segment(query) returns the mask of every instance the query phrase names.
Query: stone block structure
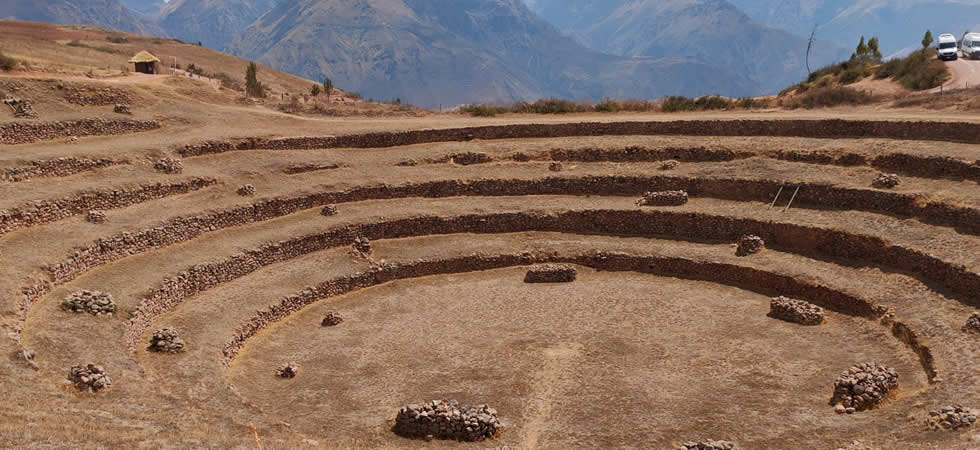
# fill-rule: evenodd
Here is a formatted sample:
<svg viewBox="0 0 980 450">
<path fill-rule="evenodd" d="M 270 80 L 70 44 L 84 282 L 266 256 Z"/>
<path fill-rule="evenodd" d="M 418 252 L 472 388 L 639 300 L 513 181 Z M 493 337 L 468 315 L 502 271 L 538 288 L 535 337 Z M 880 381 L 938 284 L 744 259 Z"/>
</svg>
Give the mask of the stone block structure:
<svg viewBox="0 0 980 450">
<path fill-rule="evenodd" d="M 238 195 L 243 196 L 251 196 L 255 195 L 256 191 L 255 187 L 251 184 L 246 184 L 239 187 L 236 191 Z"/>
<path fill-rule="evenodd" d="M 809 326 L 820 325 L 824 320 L 824 310 L 820 307 L 804 301 L 792 299 L 780 296 L 771 299 L 769 317 L 777 319 Z"/>
<path fill-rule="evenodd" d="M 132 114 L 131 110 L 129 105 L 125 104 L 116 104 L 114 107 L 114 112 L 116 113 L 129 115 Z"/>
<path fill-rule="evenodd" d="M 100 210 L 90 210 L 86 216 L 86 220 L 91 223 L 100 224 L 106 222 L 107 216 L 105 212 Z"/>
<path fill-rule="evenodd" d="M 881 404 L 887 397 L 890 391 L 898 388 L 898 375 L 895 369 L 882 366 L 874 362 L 868 362 L 853 366 L 838 376 L 834 382 L 834 392 L 831 402 L 838 413 L 853 413 L 857 411 L 869 410 Z"/>
<path fill-rule="evenodd" d="M 71 367 L 67 378 L 69 383 L 77 389 L 81 391 L 86 391 L 94 393 L 111 387 L 112 383 L 108 374 L 102 366 L 94 364 L 82 364 Z"/>
<path fill-rule="evenodd" d="M 734 442 L 721 440 L 712 440 L 699 441 L 691 441 L 683 443 L 677 450 L 737 450 L 739 447 Z"/>
<path fill-rule="evenodd" d="M 661 170 L 667 171 L 676 169 L 679 165 L 680 164 L 678 161 L 674 160 L 667 160 L 662 163 L 660 167 Z"/>
<path fill-rule="evenodd" d="M 395 433 L 404 437 L 461 441 L 462 442 L 475 442 L 492 438 L 503 430 L 503 426 L 498 417 L 496 410 L 486 405 L 468 406 L 459 404 L 456 400 L 446 401 L 434 400 L 420 405 L 409 405 L 398 410 L 393 429 Z"/>
<path fill-rule="evenodd" d="M 359 236 L 354 239 L 352 246 L 354 252 L 361 255 L 369 255 L 372 251 L 371 243 L 368 238 L 363 236 Z"/>
<path fill-rule="evenodd" d="M 180 337 L 176 328 L 170 327 L 166 327 L 153 332 L 148 350 L 155 352 L 169 353 L 173 354 L 185 351 L 185 343 Z"/>
<path fill-rule="evenodd" d="M 62 306 L 65 310 L 78 313 L 88 313 L 96 316 L 111 315 L 116 311 L 116 305 L 113 298 L 110 294 L 98 291 L 82 290 L 71 294 L 63 300 Z"/>
<path fill-rule="evenodd" d="M 873 187 L 881 189 L 891 189 L 898 186 L 900 183 L 899 175 L 895 174 L 878 174 L 872 183 Z"/>
<path fill-rule="evenodd" d="M 970 315 L 963 327 L 963 331 L 970 333 L 980 333 L 980 313 L 975 312 Z"/>
<path fill-rule="evenodd" d="M 551 162 L 549 165 L 549 170 L 553 172 L 560 172 L 564 170 L 563 164 L 561 162 L 555 161 L 556 162 Z"/>
<path fill-rule="evenodd" d="M 639 206 L 680 206 L 685 204 L 689 201 L 689 196 L 687 192 L 682 190 L 672 190 L 668 191 L 648 192 L 635 203 Z"/>
<path fill-rule="evenodd" d="M 321 210 L 321 215 L 329 217 L 329 216 L 333 216 L 338 214 L 338 209 L 336 205 L 332 204 L 329 204 L 324 206 Z"/>
<path fill-rule="evenodd" d="M 343 322 L 344 318 L 338 313 L 332 312 L 328 312 L 322 321 L 320 326 L 327 327 L 331 327 L 336 326 Z"/>
<path fill-rule="evenodd" d="M 754 235 L 745 235 L 740 238 L 736 252 L 736 255 L 742 257 L 751 255 L 759 252 L 765 248 L 765 242 L 761 237 Z"/>
<path fill-rule="evenodd" d="M 487 163 L 492 161 L 491 157 L 484 153 L 468 152 L 452 154 L 451 159 L 454 164 L 463 165 L 463 166 L 470 165 Z"/>
<path fill-rule="evenodd" d="M 289 362 L 278 367 L 276 372 L 278 377 L 285 378 L 294 378 L 298 375 L 299 367 L 295 362 Z"/>
<path fill-rule="evenodd" d="M 930 430 L 937 431 L 957 431 L 973 427 L 976 423 L 977 419 L 977 412 L 961 405 L 949 405 L 936 410 L 930 411 L 926 423 Z"/>
<path fill-rule="evenodd" d="M 577 270 L 574 266 L 565 264 L 546 264 L 533 267 L 527 272 L 523 282 L 528 283 L 562 283 L 571 282 L 575 280 L 577 276 Z"/>
<path fill-rule="evenodd" d="M 178 174 L 182 172 L 183 168 L 182 161 L 178 159 L 165 158 L 157 161 L 154 166 L 154 169 L 160 172 L 170 174 Z"/>
</svg>

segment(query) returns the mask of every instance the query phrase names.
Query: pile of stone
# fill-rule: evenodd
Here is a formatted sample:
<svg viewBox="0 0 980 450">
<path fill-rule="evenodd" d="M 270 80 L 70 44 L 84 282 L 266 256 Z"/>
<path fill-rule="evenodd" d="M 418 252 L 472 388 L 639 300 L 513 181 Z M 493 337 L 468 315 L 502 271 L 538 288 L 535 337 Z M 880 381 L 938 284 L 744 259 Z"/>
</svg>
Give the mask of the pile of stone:
<svg viewBox="0 0 980 450">
<path fill-rule="evenodd" d="M 105 212 L 100 210 L 89 210 L 86 216 L 86 220 L 91 223 L 100 224 L 106 222 L 107 216 Z"/>
<path fill-rule="evenodd" d="M 333 216 L 338 214 L 338 209 L 336 205 L 332 204 L 329 204 L 324 206 L 321 210 L 321 215 L 326 216 Z"/>
<path fill-rule="evenodd" d="M 527 272 L 523 282 L 528 283 L 565 283 L 575 281 L 577 274 L 577 270 L 573 265 L 559 264 L 546 264 L 533 267 Z"/>
<path fill-rule="evenodd" d="M 3 100 L 3 103 L 8 105 L 12 110 L 15 117 L 22 118 L 36 118 L 37 114 L 33 107 L 32 103 L 30 101 L 18 98 L 8 97 Z"/>
<path fill-rule="evenodd" d="M 67 379 L 75 388 L 81 391 L 88 391 L 94 393 L 107 388 L 111 387 L 111 379 L 102 366 L 93 364 L 85 364 L 83 365 L 76 365 L 71 368 Z"/>
<path fill-rule="evenodd" d="M 278 367 L 276 372 L 279 377 L 284 378 L 294 378 L 298 375 L 299 366 L 294 362 L 289 362 Z"/>
<path fill-rule="evenodd" d="M 665 161 L 661 164 L 660 169 L 666 171 L 675 169 L 679 166 L 679 162 L 675 160 L 668 160 L 666 161 Z"/>
<path fill-rule="evenodd" d="M 683 443 L 677 450 L 733 450 L 738 448 L 734 442 L 721 440 L 712 440 L 708 440 L 695 442 L 691 441 Z"/>
<path fill-rule="evenodd" d="M 113 298 L 110 294 L 97 291 L 82 290 L 71 294 L 64 299 L 61 306 L 68 311 L 79 313 L 87 313 L 98 316 L 106 315 L 111 316 L 116 310 L 116 305 Z"/>
<path fill-rule="evenodd" d="M 780 296 L 771 299 L 769 317 L 777 319 L 809 326 L 818 325 L 822 323 L 824 319 L 824 312 L 822 308 L 804 301 L 791 299 L 786 297 Z"/>
<path fill-rule="evenodd" d="M 883 189 L 890 189 L 895 187 L 900 184 L 900 180 L 897 174 L 884 174 L 884 173 L 876 176 L 872 183 L 872 187 Z"/>
<path fill-rule="evenodd" d="M 680 206 L 685 204 L 689 201 L 689 196 L 687 192 L 682 190 L 676 190 L 672 191 L 646 192 L 643 197 L 636 202 L 637 206 Z"/>
<path fill-rule="evenodd" d="M 126 104 L 116 104 L 114 107 L 114 111 L 115 113 L 124 114 L 132 114 L 131 111 L 130 106 Z"/>
<path fill-rule="evenodd" d="M 154 332 L 151 338 L 150 344 L 148 348 L 150 351 L 175 354 L 185 351 L 185 342 L 180 338 L 176 328 L 170 327 L 165 327 Z"/>
<path fill-rule="evenodd" d="M 560 162 L 555 161 L 557 162 L 551 162 L 549 166 L 549 170 L 553 172 L 561 172 L 563 169 L 563 164 Z"/>
<path fill-rule="evenodd" d="M 418 166 L 420 162 L 414 159 L 408 159 L 398 162 L 396 165 L 400 167 L 411 167 Z"/>
<path fill-rule="evenodd" d="M 761 237 L 753 235 L 745 235 L 740 238 L 736 253 L 737 256 L 742 257 L 758 253 L 765 247 L 765 242 Z"/>
<path fill-rule="evenodd" d="M 354 239 L 352 247 L 354 252 L 362 255 L 366 255 L 372 253 L 372 249 L 370 240 L 366 237 L 358 237 Z"/>
<path fill-rule="evenodd" d="M 831 403 L 835 405 L 836 412 L 840 414 L 872 409 L 884 401 L 887 397 L 890 391 L 898 387 L 898 375 L 895 369 L 882 366 L 872 362 L 868 362 L 851 367 L 836 378 L 834 384 L 834 392 Z"/>
<path fill-rule="evenodd" d="M 171 174 L 178 174 L 182 172 L 183 168 L 182 161 L 178 159 L 165 158 L 155 162 L 154 169 L 160 172 Z"/>
<path fill-rule="evenodd" d="M 460 404 L 454 400 L 446 401 L 433 400 L 422 405 L 409 405 L 399 409 L 393 430 L 396 434 L 406 437 L 415 438 L 450 440 L 466 442 L 480 441 L 492 438 L 502 430 L 503 426 L 497 416 L 497 411 L 486 405 L 469 406 Z"/>
<path fill-rule="evenodd" d="M 492 160 L 486 153 L 467 152 L 452 154 L 451 159 L 454 164 L 463 165 L 481 164 L 491 162 Z"/>
<path fill-rule="evenodd" d="M 512 155 L 512 160 L 519 162 L 526 162 L 530 161 L 530 157 L 526 154 L 522 152 L 519 152 Z"/>
<path fill-rule="evenodd" d="M 327 327 L 332 327 L 338 325 L 344 321 L 343 317 L 338 313 L 332 312 L 328 312 L 322 321 L 320 326 Z"/>
<path fill-rule="evenodd" d="M 239 187 L 237 190 L 238 195 L 243 196 L 251 196 L 255 195 L 256 191 L 255 187 L 251 184 L 246 184 Z"/>
<path fill-rule="evenodd" d="M 929 428 L 934 431 L 941 431 L 946 430 L 955 431 L 972 427 L 976 423 L 977 417 L 977 412 L 964 407 L 960 405 L 953 405 L 951 406 L 946 406 L 938 410 L 930 411 L 929 416 L 926 421 Z"/>
<path fill-rule="evenodd" d="M 963 327 L 963 331 L 973 333 L 980 333 L 980 313 L 975 312 L 970 316 Z"/>
</svg>

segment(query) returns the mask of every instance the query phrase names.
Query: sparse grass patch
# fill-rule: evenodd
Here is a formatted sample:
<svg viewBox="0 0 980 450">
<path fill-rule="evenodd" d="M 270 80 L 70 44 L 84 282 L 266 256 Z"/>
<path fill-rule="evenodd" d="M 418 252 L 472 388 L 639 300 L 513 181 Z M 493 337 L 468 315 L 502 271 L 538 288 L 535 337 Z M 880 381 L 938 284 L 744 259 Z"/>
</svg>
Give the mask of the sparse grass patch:
<svg viewBox="0 0 980 450">
<path fill-rule="evenodd" d="M 16 59 L 7 55 L 0 51 L 0 70 L 7 71 L 13 70 L 17 66 L 18 62 Z"/>
<path fill-rule="evenodd" d="M 485 104 L 487 105 L 466 105 L 461 107 L 460 111 L 464 113 L 469 114 L 474 117 L 492 117 L 500 114 L 504 114 L 510 112 L 510 109 L 504 106 Z"/>
</svg>

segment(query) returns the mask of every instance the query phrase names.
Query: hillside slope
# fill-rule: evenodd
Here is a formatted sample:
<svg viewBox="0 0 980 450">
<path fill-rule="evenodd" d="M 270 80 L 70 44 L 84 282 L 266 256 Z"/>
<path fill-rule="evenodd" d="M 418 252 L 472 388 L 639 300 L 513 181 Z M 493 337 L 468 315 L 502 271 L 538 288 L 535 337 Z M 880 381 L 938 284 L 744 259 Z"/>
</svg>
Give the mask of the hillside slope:
<svg viewBox="0 0 980 450">
<path fill-rule="evenodd" d="M 473 102 L 528 100 L 549 96 L 598 99 L 605 96 L 626 97 L 656 97 L 672 94 L 697 95 L 714 92 L 730 95 L 750 94 L 753 84 L 741 76 L 681 58 L 626 58 L 602 54 L 588 49 L 561 34 L 528 9 L 520 0 L 301 0 L 282 4 L 257 20 L 229 48 L 234 53 L 310 78 L 331 77 L 335 82 L 375 98 L 396 98 L 427 106 Z"/>
<path fill-rule="evenodd" d="M 754 21 L 725 0 L 608 0 L 601 2 L 586 0 L 534 0 L 533 6 L 543 17 L 594 49 L 618 55 L 660 57 L 679 55 L 721 67 L 733 72 L 744 74 L 758 85 L 760 92 L 775 92 L 806 77 L 805 56 L 807 41 L 802 37 L 766 26 Z M 811 66 L 815 68 L 847 56 L 841 47 L 823 45 L 818 47 L 811 57 Z"/>
<path fill-rule="evenodd" d="M 162 36 L 166 35 L 162 28 L 123 5 L 117 0 L 3 0 L 0 10 L 0 18 L 52 23 L 61 24 L 86 24 L 140 34 Z"/>
<path fill-rule="evenodd" d="M 159 11 L 157 19 L 159 24 L 170 34 L 183 40 L 191 42 L 200 42 L 207 47 L 224 50 L 236 36 L 263 14 L 275 7 L 279 0 L 172 0 Z"/>
</svg>

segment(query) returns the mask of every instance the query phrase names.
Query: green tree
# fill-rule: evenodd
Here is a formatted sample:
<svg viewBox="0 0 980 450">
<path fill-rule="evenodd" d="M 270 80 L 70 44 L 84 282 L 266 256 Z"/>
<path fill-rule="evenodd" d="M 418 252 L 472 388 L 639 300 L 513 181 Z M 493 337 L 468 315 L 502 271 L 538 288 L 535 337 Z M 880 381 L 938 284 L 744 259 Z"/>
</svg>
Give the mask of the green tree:
<svg viewBox="0 0 980 450">
<path fill-rule="evenodd" d="M 319 85 L 315 84 L 314 84 L 311 89 L 311 94 L 314 98 L 318 96 L 321 92 L 321 89 Z"/>
<path fill-rule="evenodd" d="M 923 48 L 927 48 L 931 46 L 934 42 L 934 39 L 931 30 L 927 30 L 921 42 Z"/>
<path fill-rule="evenodd" d="M 858 58 L 866 58 L 868 54 L 869 50 L 868 46 L 865 41 L 865 37 L 862 35 L 860 41 L 856 49 L 855 53 Z"/>
<path fill-rule="evenodd" d="M 322 85 L 323 83 L 323 89 L 327 97 L 328 103 L 334 86 L 332 81 L 329 77 L 325 77 L 323 80 Z"/>
<path fill-rule="evenodd" d="M 260 97 L 258 98 L 265 97 L 264 88 L 257 78 L 257 73 L 258 69 L 256 64 L 254 62 L 250 62 L 246 71 L 246 95 L 252 97 Z"/>
<path fill-rule="evenodd" d="M 872 37 L 868 42 L 867 46 L 869 51 L 868 56 L 876 60 L 880 61 L 883 56 L 879 48 L 879 39 L 876 37 Z"/>
</svg>

